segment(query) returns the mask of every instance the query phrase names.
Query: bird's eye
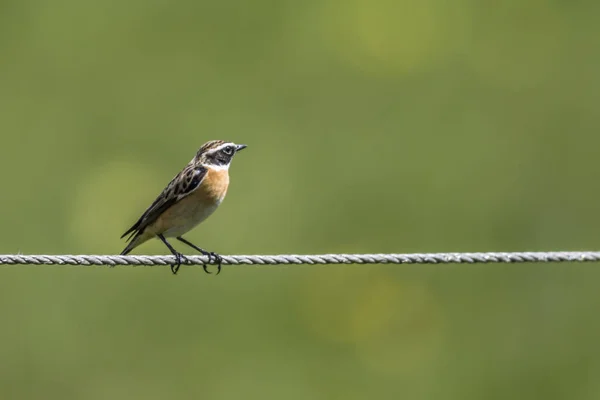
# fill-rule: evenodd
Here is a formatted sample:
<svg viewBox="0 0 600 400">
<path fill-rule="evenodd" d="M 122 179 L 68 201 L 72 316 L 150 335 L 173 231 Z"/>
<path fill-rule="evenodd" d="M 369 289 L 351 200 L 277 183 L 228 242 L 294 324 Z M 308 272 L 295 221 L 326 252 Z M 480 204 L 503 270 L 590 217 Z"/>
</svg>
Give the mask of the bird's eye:
<svg viewBox="0 0 600 400">
<path fill-rule="evenodd" d="M 234 151 L 234 150 L 233 146 L 228 146 L 224 148 L 223 151 L 226 155 L 232 155 Z"/>
</svg>

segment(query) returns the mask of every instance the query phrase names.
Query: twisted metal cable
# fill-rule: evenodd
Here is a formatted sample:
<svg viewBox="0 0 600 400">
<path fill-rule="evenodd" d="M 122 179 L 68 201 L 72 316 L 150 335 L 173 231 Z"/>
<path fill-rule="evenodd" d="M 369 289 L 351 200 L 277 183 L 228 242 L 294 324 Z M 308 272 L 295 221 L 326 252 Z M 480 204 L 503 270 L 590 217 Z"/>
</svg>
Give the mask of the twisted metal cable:
<svg viewBox="0 0 600 400">
<path fill-rule="evenodd" d="M 564 251 L 560 252 L 498 252 L 476 253 L 425 253 L 403 254 L 334 254 L 312 255 L 243 255 L 223 256 L 223 265 L 294 265 L 307 264 L 311 265 L 320 264 L 409 264 L 492 263 L 560 262 L 587 262 L 600 261 L 600 251 Z M 170 265 L 175 263 L 175 256 L 144 256 L 96 255 L 9 255 L 0 255 L 0 265 L 47 265 L 108 266 L 124 265 L 133 266 L 147 266 Z M 187 256 L 184 264 L 191 265 L 202 265 L 209 262 L 207 256 Z"/>
</svg>

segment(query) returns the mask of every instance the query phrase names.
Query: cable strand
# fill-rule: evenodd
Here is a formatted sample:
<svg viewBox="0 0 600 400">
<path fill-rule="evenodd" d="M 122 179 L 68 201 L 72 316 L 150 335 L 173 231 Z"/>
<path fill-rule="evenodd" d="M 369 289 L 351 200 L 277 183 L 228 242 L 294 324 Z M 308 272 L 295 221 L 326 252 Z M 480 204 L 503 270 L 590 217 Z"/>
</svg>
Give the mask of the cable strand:
<svg viewBox="0 0 600 400">
<path fill-rule="evenodd" d="M 600 251 L 563 251 L 559 252 L 498 252 L 476 253 L 425 253 L 403 254 L 337 254 L 303 255 L 292 254 L 286 255 L 241 255 L 223 256 L 223 265 L 290 265 L 363 264 L 413 264 L 508 263 L 555 262 L 589 262 L 600 261 Z M 175 256 L 153 256 L 147 255 L 131 256 L 109 255 L 33 255 L 7 254 L 0 256 L 0 265 L 60 265 L 83 266 L 114 266 L 118 265 L 129 266 L 165 266 L 175 263 Z M 183 264 L 192 265 L 202 265 L 208 262 L 208 256 L 187 256 L 187 261 Z"/>
</svg>

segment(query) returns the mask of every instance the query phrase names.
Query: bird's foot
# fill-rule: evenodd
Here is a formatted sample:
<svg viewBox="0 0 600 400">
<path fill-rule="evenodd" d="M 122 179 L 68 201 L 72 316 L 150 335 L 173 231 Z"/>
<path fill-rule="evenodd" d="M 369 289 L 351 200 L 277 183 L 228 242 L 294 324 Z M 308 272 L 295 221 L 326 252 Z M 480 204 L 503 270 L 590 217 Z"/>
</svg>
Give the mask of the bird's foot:
<svg viewBox="0 0 600 400">
<path fill-rule="evenodd" d="M 187 263 L 188 261 L 187 257 L 180 253 L 176 252 L 174 255 L 176 259 L 176 263 L 175 264 L 171 264 L 171 270 L 174 275 L 176 275 L 182 263 Z"/>
<path fill-rule="evenodd" d="M 219 254 L 212 252 L 202 251 L 202 254 L 208 257 L 208 263 L 211 264 L 216 264 L 217 266 L 217 271 L 216 275 L 218 275 L 221 271 L 222 258 Z M 213 273 L 207 270 L 207 264 L 203 264 L 203 268 L 206 273 L 211 274 Z"/>
</svg>

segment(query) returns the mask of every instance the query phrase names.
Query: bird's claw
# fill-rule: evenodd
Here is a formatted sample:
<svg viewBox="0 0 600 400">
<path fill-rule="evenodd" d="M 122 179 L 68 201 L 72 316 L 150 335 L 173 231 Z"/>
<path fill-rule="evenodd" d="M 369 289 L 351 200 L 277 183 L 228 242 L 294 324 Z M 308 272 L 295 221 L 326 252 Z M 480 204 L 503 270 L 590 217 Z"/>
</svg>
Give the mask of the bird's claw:
<svg viewBox="0 0 600 400">
<path fill-rule="evenodd" d="M 203 252 L 203 256 L 204 255 L 208 257 L 208 262 L 209 264 L 213 264 L 213 263 L 217 264 L 217 271 L 216 275 L 218 275 L 221 271 L 222 257 L 219 255 L 213 252 Z M 204 271 L 209 274 L 212 274 L 212 272 L 208 271 L 206 262 L 203 266 Z"/>
<path fill-rule="evenodd" d="M 180 267 L 180 266 L 183 262 L 187 263 L 188 261 L 187 257 L 180 253 L 179 253 L 174 254 L 174 255 L 176 259 L 176 263 L 175 264 L 171 264 L 171 270 L 174 275 L 176 275 Z"/>
</svg>

